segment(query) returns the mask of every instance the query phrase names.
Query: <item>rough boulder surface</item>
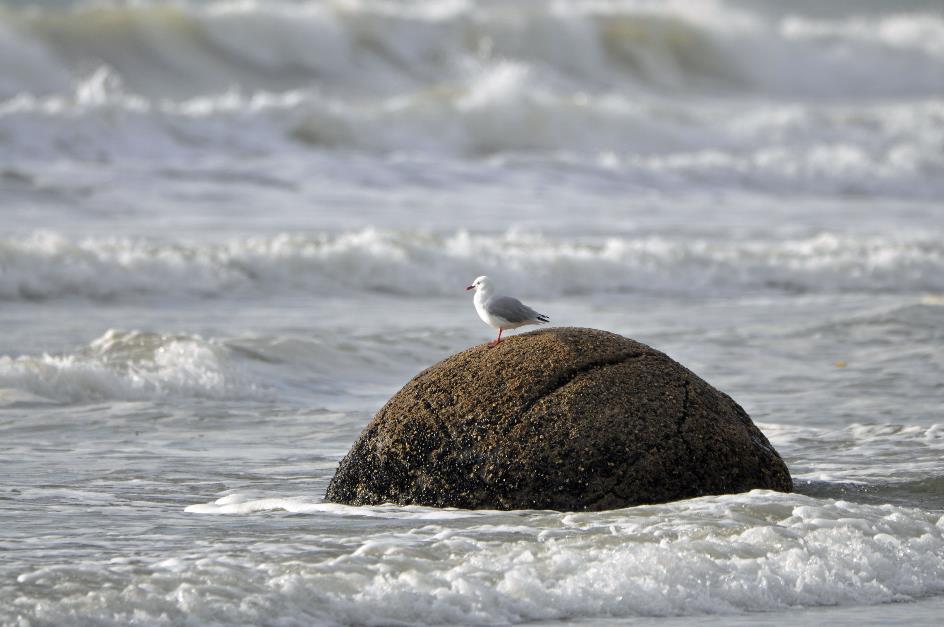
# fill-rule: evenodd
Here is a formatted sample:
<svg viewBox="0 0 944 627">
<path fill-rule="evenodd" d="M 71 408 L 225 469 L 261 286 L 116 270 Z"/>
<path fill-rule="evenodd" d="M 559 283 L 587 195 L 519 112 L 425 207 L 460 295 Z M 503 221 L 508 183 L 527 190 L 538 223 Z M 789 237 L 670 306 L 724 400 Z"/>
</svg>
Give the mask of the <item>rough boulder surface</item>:
<svg viewBox="0 0 944 627">
<path fill-rule="evenodd" d="M 601 510 L 761 488 L 791 492 L 792 480 L 782 459 L 737 403 L 664 354 L 638 342 L 608 332 L 578 328 L 552 328 L 511 337 L 492 349 L 483 344 L 453 355 L 416 376 L 379 411 L 344 458 L 328 488 L 326 501 L 358 505 L 390 503 L 466 508 L 508 509 Z"/>
</svg>

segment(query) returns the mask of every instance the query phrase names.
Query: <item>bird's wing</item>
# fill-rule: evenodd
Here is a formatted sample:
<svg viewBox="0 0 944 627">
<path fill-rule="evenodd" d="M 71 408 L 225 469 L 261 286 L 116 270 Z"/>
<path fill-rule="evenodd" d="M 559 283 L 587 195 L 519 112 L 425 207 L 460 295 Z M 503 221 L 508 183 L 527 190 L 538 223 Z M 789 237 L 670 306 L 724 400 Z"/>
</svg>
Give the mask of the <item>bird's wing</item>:
<svg viewBox="0 0 944 627">
<path fill-rule="evenodd" d="M 490 314 L 504 319 L 510 322 L 515 323 L 524 322 L 537 319 L 541 316 L 536 311 L 520 302 L 518 299 L 506 296 L 495 296 L 487 301 L 485 305 L 486 311 Z"/>
</svg>

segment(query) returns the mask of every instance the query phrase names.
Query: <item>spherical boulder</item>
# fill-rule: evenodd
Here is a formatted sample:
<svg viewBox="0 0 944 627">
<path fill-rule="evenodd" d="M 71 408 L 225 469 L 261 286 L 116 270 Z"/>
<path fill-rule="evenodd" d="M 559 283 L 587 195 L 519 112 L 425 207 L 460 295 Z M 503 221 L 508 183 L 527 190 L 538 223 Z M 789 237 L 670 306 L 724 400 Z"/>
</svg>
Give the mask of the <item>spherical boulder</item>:
<svg viewBox="0 0 944 627">
<path fill-rule="evenodd" d="M 510 337 L 493 349 L 482 344 L 454 355 L 418 374 L 379 411 L 341 462 L 327 490 L 326 501 L 357 505 L 389 503 L 480 509 L 549 509 L 565 511 L 594 511 L 760 488 L 791 492 L 791 477 L 781 457 L 737 403 L 661 352 L 643 344 L 609 332 L 582 328 L 552 328 Z"/>
</svg>

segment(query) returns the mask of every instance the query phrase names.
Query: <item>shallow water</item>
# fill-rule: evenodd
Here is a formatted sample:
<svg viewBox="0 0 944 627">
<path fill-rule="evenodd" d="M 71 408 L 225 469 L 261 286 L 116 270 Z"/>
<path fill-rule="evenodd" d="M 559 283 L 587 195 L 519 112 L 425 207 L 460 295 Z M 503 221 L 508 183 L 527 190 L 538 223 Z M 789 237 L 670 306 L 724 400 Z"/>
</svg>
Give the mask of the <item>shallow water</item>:
<svg viewBox="0 0 944 627">
<path fill-rule="evenodd" d="M 141 3 L 5 2 L 0 3 L 0 437 L 0 624 L 506 624 L 575 625 L 778 624 L 937 624 L 944 605 L 944 237 L 940 199 L 944 190 L 944 19 L 940 3 L 807 3 L 641 2 Z M 321 500 L 338 461 L 383 402 L 420 369 L 490 337 L 462 288 L 484 273 L 561 325 L 598 327 L 630 336 L 669 354 L 741 403 L 780 451 L 794 475 L 797 494 L 755 492 L 599 513 L 458 511 L 413 507 L 349 508 Z"/>
</svg>

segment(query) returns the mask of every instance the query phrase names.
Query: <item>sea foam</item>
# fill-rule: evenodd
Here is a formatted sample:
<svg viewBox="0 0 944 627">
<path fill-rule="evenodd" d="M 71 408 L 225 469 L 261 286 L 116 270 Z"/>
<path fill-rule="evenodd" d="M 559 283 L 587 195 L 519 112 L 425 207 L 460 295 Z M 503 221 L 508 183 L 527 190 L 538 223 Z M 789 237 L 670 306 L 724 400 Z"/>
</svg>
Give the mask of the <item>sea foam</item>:
<svg viewBox="0 0 944 627">
<path fill-rule="evenodd" d="M 939 149 L 944 125 L 944 101 L 934 96 L 902 102 L 811 103 L 771 102 L 760 107 L 752 100 L 665 98 L 608 91 L 587 92 L 550 84 L 521 64 L 502 62 L 484 67 L 454 85 L 376 98 L 332 95 L 310 88 L 281 92 L 232 90 L 179 101 L 153 100 L 125 90 L 113 71 L 103 66 L 79 82 L 73 95 L 40 97 L 23 93 L 0 103 L 0 144 L 9 158 L 0 157 L 0 166 L 35 169 L 39 177 L 50 160 L 71 159 L 139 163 L 162 167 L 215 154 L 233 152 L 266 158 L 294 153 L 299 161 L 329 150 L 379 157 L 378 167 L 401 155 L 483 160 L 507 167 L 591 169 L 632 186 L 672 190 L 689 184 L 711 188 L 851 196 L 872 195 L 922 199 L 938 198 L 944 190 L 938 175 L 944 171 L 944 157 Z"/>
<path fill-rule="evenodd" d="M 31 569 L 20 574 L 20 583 L 34 588 L 57 585 L 81 566 L 84 580 L 125 576 L 125 583 L 62 599 L 41 618 L 53 621 L 57 611 L 120 620 L 136 608 L 142 618 L 232 621 L 263 620 L 275 611 L 289 622 L 340 624 L 367 622 L 503 624 L 582 617 L 684 616 L 772 611 L 801 607 L 861 605 L 906 601 L 944 592 L 944 519 L 937 513 L 887 505 L 878 506 L 757 491 L 746 494 L 712 497 L 598 513 L 493 512 L 448 522 L 419 515 L 410 508 L 387 507 L 390 520 L 411 518 L 417 526 L 386 531 L 381 528 L 365 534 L 361 526 L 355 535 L 297 537 L 294 548 L 271 553 L 265 540 L 242 556 L 180 553 L 151 557 L 146 564 L 99 563 Z M 280 508 L 298 515 L 347 517 L 350 512 L 309 501 L 308 512 L 300 499 L 248 500 L 235 494 L 220 501 L 221 509 L 243 502 L 247 507 L 228 510 L 243 516 L 278 516 Z M 190 506 L 193 513 L 212 509 Z"/>
<path fill-rule="evenodd" d="M 169 335 L 131 331 L 110 330 L 77 352 L 59 355 L 21 356 L 0 356 L 0 388 L 10 402 L 30 401 L 29 395 L 38 399 L 65 403 L 90 402 L 105 400 L 135 400 L 179 397 L 224 399 L 229 398 L 249 398 L 260 391 L 227 355 L 227 348 L 196 336 Z"/>
<path fill-rule="evenodd" d="M 369 229 L 339 233 L 281 234 L 217 241 L 171 241 L 132 237 L 98 237 L 72 238 L 45 230 L 22 237 L 0 239 L 0 256 L 5 264 L 0 277 L 0 300 L 36 300 L 75 297 L 93 299 L 137 298 L 158 295 L 224 297 L 250 293 L 329 293 L 348 290 L 434 296 L 454 293 L 459 282 L 484 273 L 501 276 L 506 287 L 524 295 L 624 292 L 691 294 L 770 291 L 809 292 L 838 291 L 885 292 L 944 292 L 944 245 L 934 236 L 860 236 L 823 233 L 809 238 L 721 240 L 681 235 L 649 235 L 571 239 L 513 230 L 500 234 L 458 232 L 442 234 Z"/>
</svg>

